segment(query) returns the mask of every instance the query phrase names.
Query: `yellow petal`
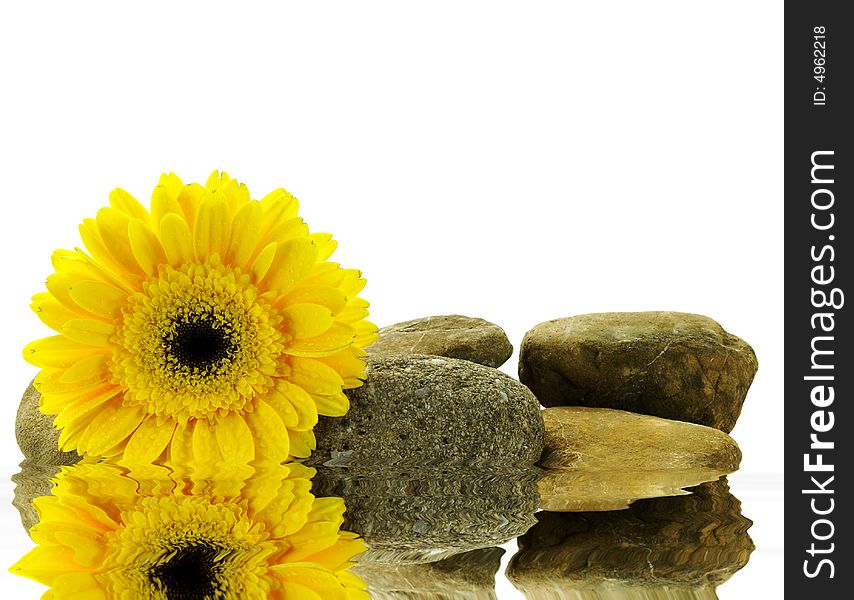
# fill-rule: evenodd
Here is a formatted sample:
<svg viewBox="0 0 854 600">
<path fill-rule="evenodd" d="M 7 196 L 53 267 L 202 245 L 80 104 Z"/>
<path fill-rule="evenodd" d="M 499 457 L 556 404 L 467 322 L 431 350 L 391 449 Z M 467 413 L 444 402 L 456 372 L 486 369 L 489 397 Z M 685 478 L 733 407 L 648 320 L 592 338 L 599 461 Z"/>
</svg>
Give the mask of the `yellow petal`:
<svg viewBox="0 0 854 600">
<path fill-rule="evenodd" d="M 83 386 L 77 385 L 61 384 L 59 381 L 66 368 L 58 368 L 50 367 L 48 368 L 43 368 L 36 376 L 33 383 L 34 387 L 43 394 L 47 393 L 54 394 L 68 394 L 72 395 L 85 392 L 96 386 Z"/>
<path fill-rule="evenodd" d="M 254 433 L 256 453 L 266 458 L 283 462 L 289 456 L 289 440 L 285 426 L 278 414 L 271 406 L 262 400 L 256 400 L 254 404 L 254 410 L 246 414 L 246 421 L 249 427 Z"/>
<path fill-rule="evenodd" d="M 58 335 L 35 340 L 26 346 L 23 352 L 24 359 L 37 367 L 68 368 L 78 361 L 92 354 L 92 348 L 78 343 Z"/>
<path fill-rule="evenodd" d="M 216 423 L 216 438 L 223 455 L 226 460 L 240 464 L 246 464 L 255 457 L 255 442 L 251 431 L 243 417 L 236 413 L 230 412 Z"/>
<path fill-rule="evenodd" d="M 193 453 L 196 459 L 196 464 L 202 463 L 206 463 L 210 465 L 215 465 L 221 461 L 223 457 L 218 444 L 214 428 L 206 419 L 197 419 L 193 431 Z M 223 426 L 220 422 L 218 426 Z"/>
<path fill-rule="evenodd" d="M 130 220 L 128 228 L 128 234 L 131 248 L 135 259 L 144 272 L 150 276 L 156 273 L 158 265 L 162 264 L 166 262 L 166 254 L 155 234 L 147 224 L 137 219 Z"/>
<path fill-rule="evenodd" d="M 289 440 L 290 452 L 291 456 L 301 459 L 309 457 L 316 448 L 316 440 L 313 431 L 298 431 L 287 429 Z"/>
<path fill-rule="evenodd" d="M 307 238 L 309 235 L 309 228 L 301 218 L 293 218 L 281 223 L 269 231 L 265 233 L 263 237 L 266 242 L 276 242 L 280 243 L 297 238 Z"/>
<path fill-rule="evenodd" d="M 129 299 L 125 292 L 105 283 L 94 281 L 83 281 L 74 282 L 68 290 L 69 296 L 79 307 L 95 315 L 110 319 L 117 319 L 121 310 Z"/>
<path fill-rule="evenodd" d="M 246 485 L 242 492 L 243 497 L 247 499 L 250 512 L 254 514 L 256 522 L 264 522 L 268 520 L 268 514 L 260 514 L 268 509 L 272 518 L 280 520 L 287 513 L 289 522 L 294 513 L 288 509 L 294 498 L 294 486 L 292 482 L 285 481 L 289 475 L 289 466 L 284 465 L 279 461 L 264 459 L 254 461 L 253 465 L 254 475 L 246 480 Z M 307 510 L 300 517 L 304 523 Z M 311 497 L 306 489 L 306 496 Z"/>
<path fill-rule="evenodd" d="M 348 325 L 339 323 L 333 323 L 330 328 L 318 336 L 293 340 L 286 345 L 284 351 L 290 355 L 309 357 L 329 355 L 348 347 L 356 337 L 356 331 Z"/>
<path fill-rule="evenodd" d="M 104 405 L 102 409 L 89 425 L 77 445 L 78 451 L 87 455 L 103 456 L 106 452 L 128 438 L 141 423 L 145 415 L 142 408 L 137 406 L 124 406 L 121 401 L 114 400 Z"/>
<path fill-rule="evenodd" d="M 67 370 L 60 377 L 59 382 L 63 384 L 78 384 L 82 385 L 109 380 L 110 374 L 109 366 L 111 358 L 111 353 L 98 352 L 99 353 L 88 356 L 78 361 Z"/>
<path fill-rule="evenodd" d="M 322 498 L 317 498 L 312 505 L 310 517 L 310 520 L 321 522 L 332 522 L 336 523 L 343 520 L 343 514 L 345 510 L 345 504 L 342 498 L 335 497 L 326 497 Z"/>
<path fill-rule="evenodd" d="M 48 292 L 43 292 L 33 296 L 31 305 L 31 309 L 35 312 L 39 319 L 49 327 L 57 331 L 68 321 L 79 317 L 80 315 L 67 307 L 60 302 Z"/>
<path fill-rule="evenodd" d="M 310 429 L 316 425 L 318 421 L 318 415 L 314 399 L 310 394 L 300 387 L 282 380 L 277 383 L 276 390 L 291 406 L 297 417 L 297 421 L 289 428 L 297 430 L 306 430 Z"/>
<path fill-rule="evenodd" d="M 77 564 L 86 567 L 100 567 L 102 559 L 106 550 L 104 543 L 94 540 L 90 537 L 70 531 L 58 531 L 55 536 L 58 541 L 74 550 L 74 559 Z"/>
<path fill-rule="evenodd" d="M 240 209 L 233 220 L 231 238 L 228 250 L 226 254 L 226 263 L 237 265 L 249 265 L 259 242 L 263 210 L 257 202 L 249 202 Z"/>
<path fill-rule="evenodd" d="M 126 287 L 123 283 L 115 277 L 108 273 L 94 262 L 92 258 L 79 249 L 72 251 L 59 249 L 61 250 L 55 250 L 51 257 L 52 264 L 57 273 L 68 273 L 78 275 L 80 279 L 84 279 L 100 281 L 107 283 L 112 283 L 118 287 Z M 132 288 L 127 287 L 128 290 Z"/>
<path fill-rule="evenodd" d="M 323 395 L 333 395 L 338 393 L 342 390 L 343 382 L 339 374 L 328 366 L 310 358 L 292 357 L 289 361 L 292 369 L 290 381 L 308 392 Z"/>
<path fill-rule="evenodd" d="M 122 212 L 112 207 L 107 207 L 99 210 L 96 216 L 96 221 L 99 232 L 106 248 L 114 258 L 127 272 L 142 275 L 143 273 L 132 252 L 128 235 L 128 229 L 130 218 Z"/>
<path fill-rule="evenodd" d="M 337 263 L 331 262 L 318 262 L 313 265 L 311 270 L 301 283 L 301 285 L 320 285 L 332 287 L 339 287 L 345 279 L 345 272 Z"/>
<path fill-rule="evenodd" d="M 181 207 L 176 200 L 184 187 L 183 183 L 174 173 L 161 175 L 159 182 L 152 192 L 151 202 L 153 223 L 157 224 L 161 222 L 163 218 L 166 214 L 173 213 L 183 216 L 183 212 Z"/>
<path fill-rule="evenodd" d="M 278 246 L 276 243 L 270 243 L 260 252 L 253 262 L 251 268 L 251 273 L 254 281 L 260 283 L 267 274 L 277 254 Z"/>
<path fill-rule="evenodd" d="M 339 540 L 333 545 L 303 559 L 309 562 L 322 564 L 331 570 L 336 571 L 338 576 L 342 583 L 356 589 L 363 589 L 367 586 L 359 579 L 349 579 L 342 576 L 350 574 L 338 570 L 349 568 L 355 556 L 366 551 L 367 547 L 362 539 L 352 532 L 342 531 L 339 535 Z"/>
<path fill-rule="evenodd" d="M 285 563 L 272 566 L 271 571 L 276 577 L 287 581 L 289 585 L 298 584 L 310 589 L 319 594 L 322 598 L 330 600 L 347 600 L 343 586 L 334 573 L 317 566 L 307 564 L 303 565 L 294 565 Z"/>
<path fill-rule="evenodd" d="M 299 238 L 279 244 L 273 261 L 263 280 L 258 282 L 266 289 L 285 292 L 293 287 L 310 273 L 317 257 L 317 248 L 311 240 L 304 238 Z"/>
<path fill-rule="evenodd" d="M 348 301 L 348 306 L 336 315 L 336 319 L 341 322 L 354 324 L 368 317 L 367 304 L 360 298 L 353 298 Z"/>
<path fill-rule="evenodd" d="M 48 394 L 43 395 L 40 411 L 46 414 L 56 414 L 54 426 L 61 429 L 65 428 L 75 421 L 84 417 L 108 401 L 121 393 L 121 387 L 106 383 L 82 394 L 73 401 L 59 402 Z"/>
<path fill-rule="evenodd" d="M 193 231 L 195 256 L 198 261 L 204 261 L 214 254 L 223 256 L 227 248 L 230 237 L 230 216 L 226 202 L 218 198 L 210 198 L 204 200 L 199 206 Z"/>
<path fill-rule="evenodd" d="M 366 280 L 362 276 L 361 271 L 353 269 L 344 269 L 345 278 L 341 285 L 341 288 L 349 298 L 353 298 L 366 286 Z"/>
<path fill-rule="evenodd" d="M 184 218 L 191 230 L 194 227 L 196 215 L 203 198 L 209 195 L 209 192 L 203 187 L 195 183 L 191 183 L 183 187 L 177 197 L 177 201 L 181 208 Z"/>
<path fill-rule="evenodd" d="M 71 507 L 65 505 L 56 500 L 48 500 L 49 496 L 41 496 L 33 500 L 33 505 L 39 517 L 39 523 L 35 524 L 30 530 L 30 534 L 36 544 L 43 544 L 52 543 L 52 534 L 47 524 L 72 522 L 77 520 L 77 516 L 74 512 Z"/>
<path fill-rule="evenodd" d="M 328 366 L 340 374 L 342 378 L 351 378 L 353 377 L 364 378 L 365 369 L 366 363 L 358 356 L 353 352 L 354 348 L 352 347 L 335 353 L 331 355 L 316 358 L 316 360 Z M 361 350 L 360 354 L 365 354 Z"/>
<path fill-rule="evenodd" d="M 270 406 L 276 411 L 284 425 L 288 428 L 294 428 L 299 422 L 299 417 L 290 400 L 281 392 L 277 389 L 283 386 L 287 389 L 288 383 L 281 380 L 277 386 L 265 397 Z"/>
<path fill-rule="evenodd" d="M 348 590 L 348 600 L 371 600 L 371 596 L 367 593 L 368 585 L 360 577 L 351 571 L 338 571 L 339 578 Z M 360 539 L 362 549 L 360 553 L 367 549 Z M 350 532 L 342 532 L 342 537 L 348 533 Z"/>
<path fill-rule="evenodd" d="M 147 210 L 128 192 L 120 188 L 116 188 L 109 196 L 110 205 L 132 219 L 137 219 L 144 223 L 151 224 L 151 216 Z"/>
<path fill-rule="evenodd" d="M 337 248 L 337 242 L 333 240 L 331 234 L 325 233 L 315 233 L 310 236 L 313 241 L 314 241 L 318 248 L 318 261 L 327 261 Z"/>
<path fill-rule="evenodd" d="M 193 429 L 195 422 L 191 421 L 183 424 L 179 423 L 176 428 L 169 446 L 168 454 L 170 466 L 181 468 L 185 468 L 195 460 L 193 456 Z"/>
<path fill-rule="evenodd" d="M 78 449 L 80 439 L 86 432 L 88 427 L 95 418 L 100 412 L 100 410 L 91 410 L 61 428 L 60 435 L 58 441 L 58 448 L 62 451 L 66 452 L 74 450 L 81 454 L 84 452 Z"/>
<path fill-rule="evenodd" d="M 162 424 L 158 424 L 156 417 L 150 416 L 143 421 L 130 438 L 123 454 L 122 463 L 129 466 L 140 465 L 147 465 L 155 461 L 162 453 L 172 439 L 177 425 L 175 421 L 169 420 Z"/>
<path fill-rule="evenodd" d="M 62 546 L 52 545 L 48 546 L 39 546 L 33 549 L 9 569 L 12 573 L 26 577 L 48 586 L 52 585 L 53 581 L 65 570 L 61 566 L 66 566 L 71 569 L 75 568 L 73 558 L 74 554 L 72 549 Z"/>
<path fill-rule="evenodd" d="M 365 320 L 354 322 L 350 322 L 351 326 L 356 330 L 357 335 L 354 341 L 354 347 L 365 348 L 378 339 L 378 331 L 376 325 Z"/>
<path fill-rule="evenodd" d="M 84 396 L 109 384 L 107 381 L 96 381 L 83 384 L 69 384 L 59 383 L 60 378 L 67 372 L 67 369 L 43 369 L 39 374 L 34 381 L 34 386 L 42 395 L 40 406 L 46 403 L 46 397 L 61 403 L 58 406 L 63 406 L 75 402 Z M 46 379 L 42 377 L 46 372 L 52 374 L 45 384 Z"/>
<path fill-rule="evenodd" d="M 111 253 L 102 237 L 98 224 L 95 219 L 85 219 L 79 228 L 80 235 L 87 249 L 101 269 L 111 277 L 122 281 L 131 288 L 136 289 L 141 282 L 141 278 L 135 273 L 129 272 Z"/>
<path fill-rule="evenodd" d="M 65 574 L 59 577 L 53 582 L 52 591 L 57 599 L 68 600 L 107 600 L 107 594 L 92 573 L 84 572 L 79 573 L 71 573 Z M 41 600 L 46 600 L 44 595 Z"/>
<path fill-rule="evenodd" d="M 104 347 L 111 346 L 110 337 L 114 332 L 114 327 L 108 323 L 90 319 L 73 318 L 65 323 L 61 329 L 62 335 L 69 339 L 85 344 L 93 346 Z"/>
<path fill-rule="evenodd" d="M 160 239 L 168 260 L 171 265 L 176 266 L 193 260 L 193 251 L 192 236 L 187 223 L 183 217 L 173 212 L 170 212 L 164 216 L 160 222 Z"/>
<path fill-rule="evenodd" d="M 333 325 L 333 317 L 328 308 L 317 304 L 294 304 L 281 310 L 282 322 L 279 328 L 294 338 L 313 338 L 327 331 Z"/>
<path fill-rule="evenodd" d="M 265 212 L 265 220 L 272 227 L 285 220 L 297 217 L 299 206 L 297 199 L 283 188 L 279 188 L 270 192 L 259 201 Z"/>
<path fill-rule="evenodd" d="M 69 293 L 70 288 L 76 283 L 83 280 L 79 275 L 68 273 L 53 273 L 46 279 L 46 286 L 51 295 L 67 309 L 78 314 L 78 316 L 87 314 L 71 297 Z"/>
<path fill-rule="evenodd" d="M 307 303 L 317 304 L 327 307 L 334 316 L 346 307 L 347 303 L 347 299 L 342 291 L 334 287 L 314 285 L 308 286 L 300 285 L 279 298 L 275 303 L 278 308 L 294 304 Z"/>
<path fill-rule="evenodd" d="M 338 531 L 342 522 L 340 517 L 335 521 L 317 521 L 313 516 L 309 514 L 309 522 L 298 532 L 287 538 L 292 547 L 285 553 L 283 563 L 287 564 L 302 561 L 324 549 L 334 545 L 338 538 Z M 327 500 L 332 498 L 317 498 L 314 504 L 321 500 Z M 315 510 L 313 504 L 311 512 Z"/>
<path fill-rule="evenodd" d="M 279 494 L 264 507 L 261 517 L 267 525 L 271 536 L 275 538 L 283 538 L 297 532 L 304 527 L 308 521 L 308 517 L 314 497 L 311 493 L 311 480 L 316 470 L 304 467 L 299 463 L 291 461 L 285 466 L 290 473 L 285 480 L 280 478 L 281 484 Z M 280 475 L 280 471 L 274 471 L 270 475 Z"/>
<path fill-rule="evenodd" d="M 250 201 L 250 195 L 247 187 L 234 179 L 231 179 L 226 182 L 223 178 L 223 185 L 219 185 L 214 189 L 209 190 L 213 196 L 224 201 L 228 208 L 230 214 L 235 214 L 239 208 Z"/>
<path fill-rule="evenodd" d="M 206 181 L 205 186 L 206 189 L 211 192 L 215 192 L 218 188 L 222 187 L 232 179 L 224 172 L 221 173 L 218 169 L 214 169 L 209 175 Z"/>
<path fill-rule="evenodd" d="M 324 597 L 320 595 L 311 589 L 298 583 L 285 581 L 277 584 L 279 587 L 270 590 L 268 594 L 268 600 L 324 600 Z"/>
<path fill-rule="evenodd" d="M 289 478 L 295 481 L 306 480 L 309 482 L 306 488 L 306 491 L 310 491 L 311 487 L 310 481 L 316 476 L 316 469 L 306 466 L 301 463 L 291 463 L 286 465 L 289 471 Z M 308 510 L 306 512 L 307 515 Z"/>
<path fill-rule="evenodd" d="M 350 404 L 346 395 L 343 392 L 338 394 L 329 396 L 313 395 L 318 414 L 334 417 L 344 416 L 348 412 Z"/>
</svg>

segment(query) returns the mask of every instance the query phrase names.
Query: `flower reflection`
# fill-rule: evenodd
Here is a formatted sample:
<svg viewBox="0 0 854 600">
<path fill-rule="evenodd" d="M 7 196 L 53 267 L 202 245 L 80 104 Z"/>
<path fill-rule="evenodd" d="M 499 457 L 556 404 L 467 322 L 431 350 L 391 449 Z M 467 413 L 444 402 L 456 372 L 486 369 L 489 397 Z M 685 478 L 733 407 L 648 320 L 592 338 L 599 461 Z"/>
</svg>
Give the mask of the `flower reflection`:
<svg viewBox="0 0 854 600">
<path fill-rule="evenodd" d="M 215 473 L 180 473 L 154 466 L 128 468 L 115 463 L 88 461 L 62 468 L 54 480 L 52 494 L 33 501 L 40 521 L 29 531 L 37 545 L 10 570 L 50 586 L 43 598 L 233 598 L 368 599 L 364 583 L 349 571 L 354 557 L 365 550 L 364 542 L 354 533 L 340 530 L 345 505 L 340 498 L 316 498 L 311 492 L 312 469 L 297 463 L 221 469 Z"/>
</svg>

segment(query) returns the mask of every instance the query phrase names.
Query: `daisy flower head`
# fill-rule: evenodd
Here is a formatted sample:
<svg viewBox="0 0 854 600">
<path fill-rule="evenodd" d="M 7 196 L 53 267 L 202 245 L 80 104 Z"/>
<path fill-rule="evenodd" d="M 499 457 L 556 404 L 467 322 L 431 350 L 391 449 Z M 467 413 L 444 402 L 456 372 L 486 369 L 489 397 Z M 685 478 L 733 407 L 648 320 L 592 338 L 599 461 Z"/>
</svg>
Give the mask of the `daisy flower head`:
<svg viewBox="0 0 854 600">
<path fill-rule="evenodd" d="M 41 396 L 40 411 L 56 416 L 60 449 L 88 456 L 121 456 L 133 463 L 250 460 L 254 457 L 306 457 L 314 447 L 313 428 L 319 415 L 343 416 L 350 405 L 342 390 L 359 386 L 364 375 L 363 347 L 374 341 L 376 328 L 366 320 L 368 303 L 357 296 L 365 282 L 358 270 L 346 269 L 328 260 L 337 246 L 329 234 L 311 233 L 298 214 L 298 200 L 281 188 L 258 200 L 251 199 L 247 188 L 224 173 L 213 172 L 205 185 L 185 184 L 174 174 L 162 175 L 153 192 L 149 211 L 123 189 L 111 193 L 109 205 L 79 226 L 85 250 L 57 250 L 51 257 L 55 272 L 47 278 L 47 291 L 34 295 L 32 309 L 57 335 L 34 341 L 23 350 L 25 359 L 41 369 L 34 383 Z"/>
<path fill-rule="evenodd" d="M 226 481 L 239 471 L 225 469 L 216 480 L 189 479 L 162 469 L 156 477 L 149 468 L 145 478 L 136 479 L 130 471 L 113 463 L 85 460 L 81 464 L 64 468 L 54 480 L 52 494 L 34 500 L 40 521 L 29 530 L 36 546 L 9 570 L 51 587 L 42 598 L 126 599 L 151 598 L 260 599 L 369 600 L 363 581 L 349 571 L 354 557 L 365 550 L 364 542 L 353 533 L 340 530 L 344 505 L 340 498 L 315 498 L 310 492 L 313 470 L 296 463 L 268 469 L 262 478 L 252 476 L 244 481 Z"/>
</svg>

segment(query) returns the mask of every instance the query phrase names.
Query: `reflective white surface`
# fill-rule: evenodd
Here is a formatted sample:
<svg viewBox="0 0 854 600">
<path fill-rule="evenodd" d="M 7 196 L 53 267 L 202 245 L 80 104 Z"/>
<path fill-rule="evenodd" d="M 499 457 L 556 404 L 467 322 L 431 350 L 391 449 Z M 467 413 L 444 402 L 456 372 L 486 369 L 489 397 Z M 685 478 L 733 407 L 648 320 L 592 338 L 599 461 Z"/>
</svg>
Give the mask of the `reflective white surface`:
<svg viewBox="0 0 854 600">
<path fill-rule="evenodd" d="M 645 2 L 429 3 L 368 2 L 248 7 L 212 2 L 147 2 L 143 5 L 47 3 L 2 5 L 0 55 L 14 58 L 0 62 L 0 119 L 4 217 L 0 221 L 3 281 L 0 373 L 3 384 L 0 496 L 0 566 L 11 566 L 29 544 L 11 502 L 10 477 L 20 459 L 12 433 L 18 398 L 35 372 L 19 356 L 24 343 L 49 333 L 28 310 L 29 297 L 42 289 L 53 248 L 79 246 L 76 225 L 106 203 L 109 190 L 119 185 L 146 201 L 160 171 L 173 170 L 187 181 L 202 181 L 217 167 L 246 182 L 255 197 L 284 185 L 301 200 L 301 212 L 313 230 L 330 230 L 341 243 L 335 259 L 364 271 L 373 319 L 379 326 L 430 314 L 461 313 L 500 323 L 517 349 L 525 330 L 544 320 L 588 312 L 676 309 L 708 315 L 753 345 L 761 365 L 733 436 L 745 451 L 742 472 L 731 478 L 733 492 L 741 499 L 757 547 L 749 565 L 718 590 L 723 600 L 781 596 L 782 577 L 782 3 L 724 1 L 713 5 L 668 1 Z M 10 598 L 37 598 L 44 588 L 1 570 L 0 587 Z M 515 598 L 507 582 L 499 582 L 500 598 Z M 515 375 L 515 356 L 503 369 Z"/>
</svg>

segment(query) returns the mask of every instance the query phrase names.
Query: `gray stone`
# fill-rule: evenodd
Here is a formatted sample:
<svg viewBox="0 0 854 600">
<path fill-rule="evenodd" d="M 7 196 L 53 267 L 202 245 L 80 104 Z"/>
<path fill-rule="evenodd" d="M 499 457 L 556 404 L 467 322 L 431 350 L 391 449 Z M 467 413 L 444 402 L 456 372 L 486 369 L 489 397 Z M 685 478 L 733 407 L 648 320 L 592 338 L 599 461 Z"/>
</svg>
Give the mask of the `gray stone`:
<svg viewBox="0 0 854 600">
<path fill-rule="evenodd" d="M 398 469 L 380 466 L 372 468 L 319 468 L 313 482 L 313 493 L 317 496 L 338 496 L 344 500 L 346 507 L 343 529 L 357 533 L 364 538 L 369 550 L 358 558 L 359 563 L 412 564 L 435 562 L 466 551 L 503 544 L 526 532 L 534 523 L 539 500 L 537 486 L 540 470 L 533 467 L 505 466 L 480 464 L 475 466 L 424 467 Z"/>
<path fill-rule="evenodd" d="M 367 378 L 363 386 L 347 392 L 351 404 L 349 412 L 341 418 L 321 418 L 315 430 L 317 449 L 309 460 L 311 465 L 326 464 L 333 466 L 408 465 L 418 466 L 478 463 L 530 465 L 540 458 L 543 439 L 543 424 L 538 402 L 527 388 L 512 378 L 494 369 L 463 360 L 436 356 L 410 355 L 409 356 L 368 359 Z"/>
<path fill-rule="evenodd" d="M 715 480 L 738 469 L 742 454 L 736 442 L 726 434 L 714 428 L 611 409 L 579 407 L 555 407 L 542 410 L 545 425 L 544 452 L 539 464 L 546 472 L 540 482 L 541 508 L 551 511 L 576 511 L 615 510 L 625 508 L 636 499 L 688 494 L 684 488 Z"/>
<path fill-rule="evenodd" d="M 443 315 L 426 317 L 399 323 L 379 329 L 379 338 L 365 350 L 373 357 L 387 357 L 414 354 L 435 355 L 462 359 L 492 367 L 498 367 L 505 363 L 512 355 L 513 347 L 502 328 L 483 319 L 456 315 Z"/>
<path fill-rule="evenodd" d="M 463 553 L 433 563 L 396 565 L 361 563 L 352 569 L 358 575 L 368 584 L 368 590 L 373 600 L 496 600 L 495 587 L 495 576 L 500 566 L 500 561 L 505 551 L 501 548 L 493 547 Z"/>
<path fill-rule="evenodd" d="M 75 452 L 63 452 L 59 450 L 58 442 L 60 431 L 53 426 L 54 416 L 42 414 L 39 410 L 40 393 L 30 383 L 24 393 L 18 408 L 16 420 L 15 433 L 18 444 L 26 459 L 32 464 L 37 464 L 55 467 L 74 464 L 80 460 L 80 456 Z"/>
<path fill-rule="evenodd" d="M 638 598 L 675 598 L 714 597 L 713 590 L 747 563 L 754 546 L 747 532 L 752 522 L 741 514 L 740 502 L 730 493 L 726 479 L 696 487 L 691 495 L 638 501 L 626 510 L 609 512 L 569 513 L 542 512 L 537 515 L 538 523 L 519 539 L 519 550 L 508 566 L 507 576 L 527 597 L 598 598 L 606 596 L 575 593 L 615 588 L 646 589 L 648 593 Z M 676 596 L 657 593 L 664 588 L 686 590 L 686 594 Z"/>
<path fill-rule="evenodd" d="M 529 386 L 544 406 L 589 406 L 619 409 L 710 426 L 729 433 L 734 426 L 758 365 L 753 349 L 742 340 L 724 331 L 718 323 L 704 316 L 672 312 L 643 312 L 639 313 L 598 313 L 548 321 L 537 326 L 526 334 L 521 345 L 519 371 L 521 381 Z"/>
</svg>

